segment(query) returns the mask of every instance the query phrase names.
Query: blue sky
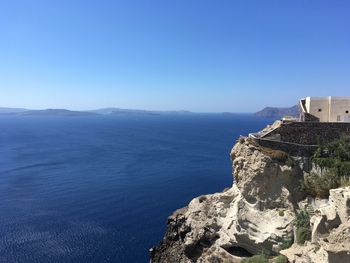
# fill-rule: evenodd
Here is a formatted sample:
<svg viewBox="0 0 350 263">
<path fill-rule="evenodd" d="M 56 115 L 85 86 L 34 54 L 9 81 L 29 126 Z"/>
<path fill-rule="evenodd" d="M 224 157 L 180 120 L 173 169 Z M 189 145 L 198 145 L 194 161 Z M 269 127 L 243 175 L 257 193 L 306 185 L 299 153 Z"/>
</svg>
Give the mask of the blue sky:
<svg viewBox="0 0 350 263">
<path fill-rule="evenodd" d="M 170 1 L 159 0 L 127 1 L 87 0 L 29 1 L 0 0 L 0 106 L 14 107 L 88 109 L 112 106 L 126 108 L 170 110 L 182 109 L 201 112 L 251 112 L 266 106 L 291 106 L 302 96 L 350 95 L 350 1 L 301 0 L 279 1 L 275 0 L 207 1 L 182 0 Z"/>
</svg>

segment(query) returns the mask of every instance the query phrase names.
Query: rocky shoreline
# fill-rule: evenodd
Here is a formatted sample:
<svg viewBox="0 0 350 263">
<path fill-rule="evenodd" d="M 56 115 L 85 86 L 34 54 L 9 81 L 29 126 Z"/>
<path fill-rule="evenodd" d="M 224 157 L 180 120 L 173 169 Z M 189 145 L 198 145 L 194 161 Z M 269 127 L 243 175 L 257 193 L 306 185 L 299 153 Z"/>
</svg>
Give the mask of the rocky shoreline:
<svg viewBox="0 0 350 263">
<path fill-rule="evenodd" d="M 240 262 L 260 254 L 268 255 L 268 262 L 275 262 L 276 256 L 283 257 L 288 262 L 318 262 L 350 262 L 350 187 L 331 190 L 329 199 L 320 200 L 312 198 L 300 188 L 300 182 L 313 168 L 308 158 L 301 156 L 290 156 L 281 151 L 268 149 L 257 145 L 248 138 L 241 137 L 232 149 L 231 153 L 234 181 L 232 187 L 222 192 L 209 195 L 204 195 L 193 199 L 187 207 L 175 211 L 168 219 L 167 230 L 163 239 L 158 246 L 153 247 L 150 251 L 151 262 Z M 300 209 L 309 209 L 311 217 L 310 222 L 311 240 L 302 245 L 296 243 L 296 233 L 295 220 Z"/>
</svg>

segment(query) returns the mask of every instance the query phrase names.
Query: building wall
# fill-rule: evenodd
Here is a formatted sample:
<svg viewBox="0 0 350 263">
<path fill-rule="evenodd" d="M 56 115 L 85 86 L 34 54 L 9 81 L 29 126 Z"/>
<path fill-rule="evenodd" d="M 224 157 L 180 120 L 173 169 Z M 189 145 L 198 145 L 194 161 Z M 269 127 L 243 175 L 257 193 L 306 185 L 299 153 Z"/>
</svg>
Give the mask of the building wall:
<svg viewBox="0 0 350 263">
<path fill-rule="evenodd" d="M 329 104 L 329 97 L 308 97 L 306 98 L 306 102 L 305 104 L 307 112 L 319 118 L 321 123 L 322 122 L 329 122 L 329 113 L 330 109 Z"/>
<path fill-rule="evenodd" d="M 305 100 L 305 107 L 307 112 L 319 118 L 320 122 L 350 122 L 350 97 L 307 97 Z"/>
<path fill-rule="evenodd" d="M 330 104 L 330 112 L 329 121 L 332 122 L 349 122 L 350 120 L 350 98 L 335 97 L 331 97 Z"/>
</svg>

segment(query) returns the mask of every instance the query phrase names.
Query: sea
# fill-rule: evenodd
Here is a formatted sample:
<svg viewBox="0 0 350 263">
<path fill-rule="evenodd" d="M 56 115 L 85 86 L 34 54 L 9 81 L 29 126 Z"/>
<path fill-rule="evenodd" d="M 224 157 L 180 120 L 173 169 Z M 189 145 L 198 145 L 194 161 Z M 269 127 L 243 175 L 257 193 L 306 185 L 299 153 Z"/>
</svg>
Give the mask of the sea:
<svg viewBox="0 0 350 263">
<path fill-rule="evenodd" d="M 248 114 L 194 114 L 136 115 L 66 117 L 51 116 L 0 116 L 0 263 L 69 262 L 149 262 L 149 249 L 160 242 L 165 232 L 167 217 L 175 210 L 185 206 L 195 197 L 220 191 L 231 186 L 233 181 L 230 154 L 230 150 L 240 136 L 257 131 L 274 121 Z"/>
</svg>

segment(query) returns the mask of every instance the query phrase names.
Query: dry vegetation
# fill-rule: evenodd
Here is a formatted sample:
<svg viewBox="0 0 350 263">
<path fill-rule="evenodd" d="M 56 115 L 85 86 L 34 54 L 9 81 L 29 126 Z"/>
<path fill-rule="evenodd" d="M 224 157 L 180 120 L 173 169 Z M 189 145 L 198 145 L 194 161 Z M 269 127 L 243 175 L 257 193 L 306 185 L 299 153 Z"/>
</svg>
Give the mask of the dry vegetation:
<svg viewBox="0 0 350 263">
<path fill-rule="evenodd" d="M 259 145 L 257 142 L 250 138 L 246 138 L 250 145 L 251 145 L 257 148 L 257 150 L 258 150 L 270 157 L 271 159 L 276 161 L 280 163 L 286 164 L 290 166 L 292 166 L 294 165 L 294 161 L 293 160 L 288 153 L 285 152 L 280 150 L 273 149 Z"/>
</svg>

